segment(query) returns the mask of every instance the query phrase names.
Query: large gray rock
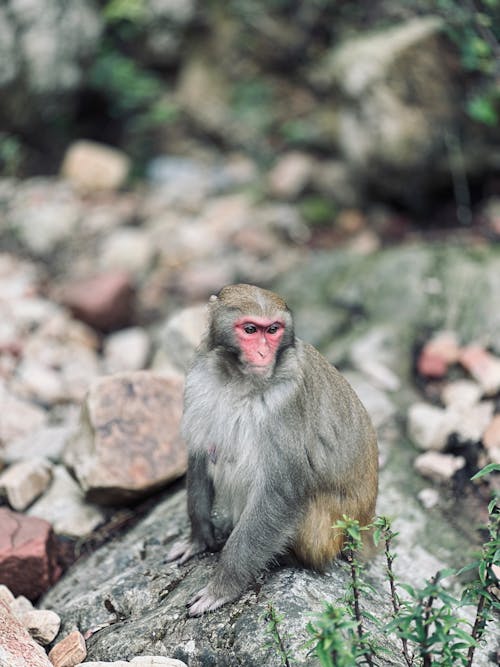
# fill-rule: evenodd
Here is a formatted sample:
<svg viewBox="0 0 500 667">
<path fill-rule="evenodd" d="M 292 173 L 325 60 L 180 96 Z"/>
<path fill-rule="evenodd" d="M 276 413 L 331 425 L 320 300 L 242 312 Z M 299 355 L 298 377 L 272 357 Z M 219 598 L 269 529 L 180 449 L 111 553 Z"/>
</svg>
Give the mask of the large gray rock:
<svg viewBox="0 0 500 667">
<path fill-rule="evenodd" d="M 92 631 L 88 641 L 89 660 L 123 660 L 135 655 L 150 654 L 178 657 L 193 667 L 220 666 L 277 667 L 283 663 L 266 630 L 265 612 L 270 602 L 283 617 L 279 628 L 298 667 L 317 667 L 318 661 L 305 650 L 306 626 L 312 615 L 322 610 L 324 601 L 342 601 L 348 582 L 348 573 L 339 561 L 324 575 L 293 568 L 283 568 L 263 573 L 239 600 L 201 618 L 188 618 L 185 606 L 190 597 L 205 584 L 216 562 L 217 554 L 197 558 L 180 567 L 164 562 L 170 544 L 188 531 L 184 492 L 163 499 L 136 527 L 75 565 L 43 600 L 43 606 L 56 610 L 62 617 L 64 633 L 76 626 L 83 632 Z M 322 306 L 340 313 L 340 317 L 327 320 L 337 359 L 356 361 L 361 374 L 364 355 L 349 357 L 355 341 L 364 341 L 360 351 L 365 352 L 369 331 L 384 331 L 391 343 L 389 351 L 379 346 L 379 358 L 398 378 L 402 386 L 390 396 L 402 417 L 416 396 L 410 380 L 412 350 L 420 325 L 438 330 L 451 323 L 464 341 L 481 335 L 481 340 L 497 346 L 498 310 L 490 305 L 500 302 L 500 254 L 454 247 L 416 246 L 391 249 L 366 259 L 343 251 L 314 256 L 314 261 L 288 275 L 278 287 L 298 313 Z M 391 407 L 381 425 L 382 468 L 377 512 L 394 517 L 394 529 L 399 532 L 395 570 L 398 577 L 412 585 L 421 585 L 443 567 L 464 564 L 473 530 L 455 518 L 461 514 L 457 499 L 452 505 L 453 521 L 436 506 L 431 514 L 423 508 L 416 497 L 423 484 L 411 466 L 417 451 L 408 443 L 403 422 Z M 384 558 L 378 555 L 369 566 L 368 577 L 376 592 L 363 597 L 364 608 L 382 620 L 388 619 L 390 611 L 384 579 Z M 498 638 L 491 624 L 488 645 L 479 648 L 475 664 L 481 667 L 489 666 L 488 656 Z M 388 639 L 389 654 L 384 654 L 384 665 L 404 665 L 403 659 Z M 371 399 L 370 388 L 361 389 Z"/>
</svg>

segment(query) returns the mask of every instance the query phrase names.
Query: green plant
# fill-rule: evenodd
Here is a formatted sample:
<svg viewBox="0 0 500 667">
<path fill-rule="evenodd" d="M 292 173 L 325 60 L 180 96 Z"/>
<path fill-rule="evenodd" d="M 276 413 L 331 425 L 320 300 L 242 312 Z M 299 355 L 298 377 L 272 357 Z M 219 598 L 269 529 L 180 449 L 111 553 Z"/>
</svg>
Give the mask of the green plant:
<svg viewBox="0 0 500 667">
<path fill-rule="evenodd" d="M 264 618 L 267 623 L 266 630 L 270 638 L 269 644 L 276 649 L 284 667 L 290 667 L 293 661 L 290 652 L 286 646 L 286 636 L 283 636 L 280 629 L 280 622 L 284 619 L 284 615 L 278 615 L 272 603 L 268 603 Z"/>
<path fill-rule="evenodd" d="M 24 152 L 21 141 L 16 136 L 9 133 L 0 132 L 0 173 L 5 176 L 9 177 L 16 176 L 20 171 L 24 157 Z"/>
</svg>

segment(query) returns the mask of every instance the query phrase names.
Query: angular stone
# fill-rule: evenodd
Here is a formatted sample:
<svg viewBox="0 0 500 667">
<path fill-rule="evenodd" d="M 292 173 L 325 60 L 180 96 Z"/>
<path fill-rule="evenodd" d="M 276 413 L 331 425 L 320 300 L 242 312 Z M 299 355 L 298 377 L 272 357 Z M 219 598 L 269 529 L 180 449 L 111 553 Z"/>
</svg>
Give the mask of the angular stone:
<svg viewBox="0 0 500 667">
<path fill-rule="evenodd" d="M 464 467 L 466 462 L 464 457 L 460 456 L 455 456 L 434 451 L 428 451 L 418 456 L 414 462 L 415 469 L 423 476 L 439 483 L 444 483 L 448 482 L 452 479 L 456 472 Z"/>
<path fill-rule="evenodd" d="M 459 361 L 468 371 L 480 385 L 485 395 L 490 396 L 495 395 L 500 389 L 500 359 L 487 351 L 479 345 L 471 345 L 461 350 Z"/>
<path fill-rule="evenodd" d="M 0 493 L 5 494 L 10 505 L 14 510 L 21 511 L 25 509 L 38 497 L 45 491 L 51 480 L 51 467 L 47 460 L 36 458 L 14 464 L 0 475 Z"/>
<path fill-rule="evenodd" d="M 0 599 L 0 664 L 4 667 L 53 667 L 52 663 L 48 659 L 43 649 L 30 635 L 19 619 L 15 616 L 4 601 Z"/>
<path fill-rule="evenodd" d="M 34 609 L 19 616 L 22 623 L 32 637 L 42 646 L 46 646 L 52 642 L 56 637 L 59 631 L 61 623 L 61 619 L 54 611 L 48 610 Z"/>
<path fill-rule="evenodd" d="M 31 601 L 23 595 L 20 595 L 14 599 L 10 606 L 12 612 L 19 618 L 35 609 Z"/>
<path fill-rule="evenodd" d="M 34 601 L 53 584 L 60 575 L 60 569 L 57 563 L 56 548 L 52 527 L 45 521 L 16 513 L 4 508 L 0 508 L 0 582 L 8 586 L 14 595 L 24 595 Z"/>
<path fill-rule="evenodd" d="M 131 321 L 133 312 L 134 289 L 128 274 L 122 271 L 107 272 L 67 286 L 61 292 L 60 297 L 63 304 L 70 308 L 74 315 L 94 328 L 107 332 L 125 326 Z"/>
<path fill-rule="evenodd" d="M 81 424 L 79 432 L 66 451 L 65 461 L 74 471 L 89 500 L 105 504 L 130 501 L 164 486 L 185 473 L 187 462 L 186 447 L 180 436 L 179 429 L 182 412 L 183 392 L 183 382 L 175 377 L 163 377 L 150 371 L 138 371 L 101 378 L 92 385 L 82 409 Z"/>
<path fill-rule="evenodd" d="M 84 494 L 79 484 L 73 479 L 64 466 L 56 466 L 53 470 L 53 479 L 50 487 L 45 494 L 28 509 L 28 514 L 48 521 L 53 527 L 55 534 L 76 537 L 84 537 L 90 533 L 100 524 L 104 521 L 104 515 L 100 508 L 84 500 Z"/>
<path fill-rule="evenodd" d="M 132 327 L 112 334 L 106 338 L 103 349 L 104 363 L 107 372 L 111 374 L 117 372 L 141 370 L 145 367 L 148 357 L 151 343 L 147 332 L 143 329 L 139 327 Z"/>
<path fill-rule="evenodd" d="M 8 587 L 3 584 L 0 584 L 0 601 L 4 602 L 9 606 L 14 602 L 15 598 L 15 597 L 12 593 Z"/>
<path fill-rule="evenodd" d="M 48 654 L 49 659 L 54 667 L 73 667 L 81 662 L 85 660 L 87 653 L 85 641 L 81 633 L 77 631 L 73 631 L 63 639 L 56 644 Z"/>
<path fill-rule="evenodd" d="M 458 361 L 460 350 L 458 340 L 456 334 L 450 331 L 441 331 L 434 335 L 432 339 L 425 344 L 419 356 L 417 363 L 417 368 L 419 373 L 427 377 L 439 378 L 444 377 L 450 365 Z"/>
<path fill-rule="evenodd" d="M 108 146 L 91 141 L 79 140 L 71 145 L 66 152 L 61 169 L 62 175 L 71 182 L 74 187 L 81 192 L 110 191 L 116 190 L 124 184 L 130 168 L 130 160 L 124 153 Z"/>
</svg>

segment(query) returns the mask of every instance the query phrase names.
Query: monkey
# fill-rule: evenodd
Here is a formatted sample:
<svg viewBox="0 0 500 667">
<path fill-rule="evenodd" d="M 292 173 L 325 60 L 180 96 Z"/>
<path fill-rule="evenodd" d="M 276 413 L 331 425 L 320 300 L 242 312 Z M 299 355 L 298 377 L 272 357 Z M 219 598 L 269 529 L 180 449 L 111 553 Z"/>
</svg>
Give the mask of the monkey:
<svg viewBox="0 0 500 667">
<path fill-rule="evenodd" d="M 311 345 L 295 337 L 292 313 L 282 298 L 272 292 L 253 285 L 237 284 L 224 287 L 209 300 L 208 328 L 186 379 L 181 431 L 188 448 L 187 501 L 191 530 L 189 539 L 174 543 L 166 559 L 181 564 L 199 553 L 219 550 L 213 515 L 225 516 L 227 536 L 212 578 L 188 603 L 190 616 L 198 616 L 237 599 L 260 572 L 287 555 L 302 565 L 321 572 L 343 551 L 344 535 L 332 526 L 345 515 L 367 526 L 373 519 L 378 488 L 378 450 L 375 432 L 366 410 L 346 379 Z"/>
</svg>

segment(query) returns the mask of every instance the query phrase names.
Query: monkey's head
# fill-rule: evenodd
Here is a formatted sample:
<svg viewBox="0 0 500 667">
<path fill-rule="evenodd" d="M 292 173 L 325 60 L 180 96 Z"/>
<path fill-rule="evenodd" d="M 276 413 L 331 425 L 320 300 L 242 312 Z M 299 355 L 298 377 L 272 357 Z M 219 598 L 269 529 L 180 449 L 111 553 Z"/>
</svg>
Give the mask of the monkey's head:
<svg viewBox="0 0 500 667">
<path fill-rule="evenodd" d="M 212 296 L 209 305 L 209 331 L 208 342 L 210 348 L 221 348 L 227 353 L 237 358 L 242 368 L 246 372 L 259 375 L 268 376 L 272 373 L 278 360 L 283 351 L 294 344 L 294 335 L 292 315 L 284 300 L 272 292 L 252 285 L 237 284 L 224 287 L 217 296 Z"/>
</svg>

